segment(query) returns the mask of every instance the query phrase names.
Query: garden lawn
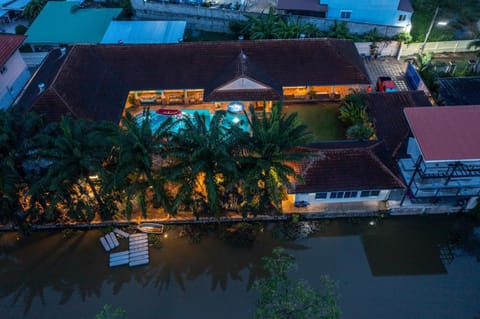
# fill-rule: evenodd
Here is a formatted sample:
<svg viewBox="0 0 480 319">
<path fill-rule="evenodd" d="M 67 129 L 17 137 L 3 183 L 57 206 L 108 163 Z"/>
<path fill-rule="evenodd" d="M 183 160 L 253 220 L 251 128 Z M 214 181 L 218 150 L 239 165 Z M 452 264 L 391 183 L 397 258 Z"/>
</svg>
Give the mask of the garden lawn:
<svg viewBox="0 0 480 319">
<path fill-rule="evenodd" d="M 341 140 L 345 139 L 345 130 L 342 124 L 338 119 L 339 114 L 338 109 L 340 104 L 334 103 L 315 103 L 313 104 L 288 104 L 283 106 L 283 112 L 288 113 L 297 112 L 298 118 L 303 124 L 307 125 L 309 130 L 313 135 L 313 141 Z"/>
</svg>

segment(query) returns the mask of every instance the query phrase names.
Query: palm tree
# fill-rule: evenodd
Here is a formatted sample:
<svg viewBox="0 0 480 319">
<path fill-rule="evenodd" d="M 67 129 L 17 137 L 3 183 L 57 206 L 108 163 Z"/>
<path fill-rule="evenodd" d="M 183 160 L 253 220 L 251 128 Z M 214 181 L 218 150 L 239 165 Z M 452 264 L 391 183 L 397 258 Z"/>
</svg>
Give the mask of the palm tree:
<svg viewBox="0 0 480 319">
<path fill-rule="evenodd" d="M 45 171 L 32 186 L 31 193 L 36 194 L 44 192 L 48 203 L 45 211 L 50 218 L 56 218 L 55 214 L 59 208 L 64 208 L 71 218 L 86 220 L 91 220 L 94 216 L 94 212 L 98 210 L 102 218 L 111 218 L 116 210 L 113 200 L 101 192 L 101 178 L 104 174 L 104 166 L 106 166 L 112 150 L 113 142 L 118 134 L 118 126 L 113 123 L 104 121 L 76 120 L 69 116 L 64 116 L 60 122 L 52 125 L 49 131 L 41 136 L 42 140 L 34 154 L 38 163 Z"/>
<path fill-rule="evenodd" d="M 249 111 L 250 119 L 251 135 L 248 139 L 243 141 L 244 145 L 243 156 L 238 158 L 241 167 L 242 185 L 247 204 L 245 209 L 254 211 L 273 209 L 278 212 L 282 212 L 281 202 L 284 198 L 287 190 L 291 185 L 290 177 L 301 178 L 287 162 L 298 162 L 308 156 L 306 153 L 293 151 L 295 147 L 303 145 L 310 141 L 311 135 L 307 130 L 306 126 L 298 123 L 296 112 L 289 115 L 282 113 L 282 104 L 277 104 L 272 107 L 272 114 L 267 114 L 265 108 L 260 118 L 251 104 Z"/>
<path fill-rule="evenodd" d="M 126 206 L 126 211 L 127 217 L 130 217 L 132 211 L 131 200 L 135 196 L 145 218 L 147 213 L 146 208 L 147 190 L 152 186 L 154 195 L 154 201 L 160 201 L 164 199 L 164 196 L 160 195 L 162 189 L 154 176 L 153 158 L 160 156 L 162 147 L 161 140 L 167 137 L 168 130 L 171 125 L 171 119 L 164 121 L 156 131 L 152 131 L 150 114 L 149 109 L 145 109 L 143 113 L 143 119 L 141 123 L 137 123 L 137 119 L 127 111 L 124 117 L 121 121 L 121 132 L 116 143 L 118 152 L 117 158 L 114 169 L 107 180 L 106 188 L 116 192 L 124 193 L 123 200 Z"/>
<path fill-rule="evenodd" d="M 19 106 L 14 106 L 6 110 L 0 110 L 0 156 L 2 160 L 0 162 L 0 222 L 3 223 L 13 222 L 19 224 L 23 224 L 27 221 L 19 198 L 28 188 L 28 173 L 26 169 L 26 160 L 31 149 L 34 138 L 43 126 L 41 119 L 36 113 L 26 112 Z"/>
<path fill-rule="evenodd" d="M 261 14 L 257 16 L 251 15 L 246 15 L 248 20 L 245 25 L 241 33 L 248 35 L 249 38 L 253 40 L 264 39 L 275 39 L 275 34 L 274 30 L 279 20 L 278 16 L 274 14 L 274 8 L 270 7 L 268 14 Z"/>
<path fill-rule="evenodd" d="M 23 15 L 31 24 L 35 19 L 40 13 L 46 4 L 48 0 L 32 0 L 24 7 L 23 11 Z"/>
<path fill-rule="evenodd" d="M 193 117 L 184 117 L 181 122 L 183 127 L 179 127 L 179 131 L 166 144 L 165 150 L 169 165 L 164 170 L 166 176 L 176 184 L 175 200 L 171 208 L 173 213 L 178 209 L 181 203 L 204 202 L 209 211 L 218 217 L 221 209 L 221 196 L 235 178 L 237 174 L 237 167 L 232 154 L 236 142 L 230 130 L 226 129 L 222 123 L 226 113 L 225 111 L 217 111 L 209 123 L 206 116 L 195 112 Z"/>
</svg>

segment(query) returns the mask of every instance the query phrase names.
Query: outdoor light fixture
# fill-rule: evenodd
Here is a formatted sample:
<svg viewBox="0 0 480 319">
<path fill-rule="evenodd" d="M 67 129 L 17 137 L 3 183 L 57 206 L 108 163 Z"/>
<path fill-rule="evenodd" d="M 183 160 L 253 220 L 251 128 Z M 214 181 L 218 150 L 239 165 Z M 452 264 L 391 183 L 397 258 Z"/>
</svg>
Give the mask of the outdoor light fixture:
<svg viewBox="0 0 480 319">
<path fill-rule="evenodd" d="M 373 220 L 372 219 L 369 223 L 370 226 L 375 226 L 376 224 L 377 223 Z"/>
<path fill-rule="evenodd" d="M 438 25 L 441 26 L 445 26 L 449 23 L 446 21 L 440 21 L 436 24 Z"/>
</svg>

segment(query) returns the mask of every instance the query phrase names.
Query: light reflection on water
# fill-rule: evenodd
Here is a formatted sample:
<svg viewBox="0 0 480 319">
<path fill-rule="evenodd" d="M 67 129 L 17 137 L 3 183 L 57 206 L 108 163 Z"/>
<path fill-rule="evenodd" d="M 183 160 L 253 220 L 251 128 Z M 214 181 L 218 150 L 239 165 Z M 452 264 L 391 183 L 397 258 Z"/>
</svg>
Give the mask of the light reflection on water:
<svg viewBox="0 0 480 319">
<path fill-rule="evenodd" d="M 181 227 L 170 228 L 168 238 L 162 240 L 161 249 L 150 247 L 150 265 L 136 268 L 121 267 L 108 269 L 108 254 L 104 252 L 98 240 L 101 231 L 76 232 L 71 238 L 64 239 L 62 233 L 35 233 L 31 236 L 17 241 L 14 233 L 7 233 L 0 237 L 0 308 L 1 318 L 92 318 L 105 303 L 123 306 L 130 318 L 251 318 L 254 309 L 255 293 L 250 289 L 254 280 L 261 275 L 261 258 L 268 255 L 277 246 L 285 247 L 297 257 L 299 271 L 294 275 L 309 280 L 312 285 L 319 284 L 320 274 L 328 274 L 339 282 L 344 318 L 472 318 L 480 312 L 480 264 L 469 253 L 454 252 L 454 259 L 449 263 L 441 249 L 454 242 L 461 248 L 463 243 L 452 235 L 471 232 L 472 225 L 456 218 L 438 216 L 381 220 L 374 226 L 368 226 L 368 220 L 321 222 L 318 231 L 307 239 L 289 241 L 273 236 L 280 224 L 269 225 L 266 231 L 261 233 L 252 247 L 231 247 L 212 233 L 203 235 L 199 242 L 193 242 L 187 237 L 180 237 Z M 127 248 L 125 239 L 120 250 Z"/>
</svg>

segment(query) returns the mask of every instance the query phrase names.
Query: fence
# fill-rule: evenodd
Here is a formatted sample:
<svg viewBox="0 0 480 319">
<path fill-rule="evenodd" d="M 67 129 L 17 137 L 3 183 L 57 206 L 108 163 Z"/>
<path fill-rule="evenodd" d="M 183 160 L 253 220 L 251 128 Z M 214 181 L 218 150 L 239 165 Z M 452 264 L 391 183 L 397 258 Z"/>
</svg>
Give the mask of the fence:
<svg viewBox="0 0 480 319">
<path fill-rule="evenodd" d="M 182 5 L 163 2 L 155 2 L 140 0 L 131 0 L 131 4 L 134 12 L 134 16 L 139 19 L 183 20 L 187 22 L 187 28 L 206 31 L 230 33 L 229 25 L 230 21 L 246 21 L 245 15 L 258 15 L 258 13 L 216 8 L 209 8 L 200 6 Z M 347 21 L 347 26 L 351 33 L 355 33 L 362 34 L 376 28 L 379 33 L 385 36 L 390 37 L 404 30 L 402 27 L 380 25 Z M 328 31 L 330 27 L 335 23 L 335 20 L 323 18 L 304 16 L 288 15 L 289 19 L 296 20 L 302 23 L 311 23 L 315 25 L 322 31 Z"/>
<path fill-rule="evenodd" d="M 402 44 L 397 41 L 385 41 L 376 43 L 379 53 L 384 56 L 390 56 L 401 57 L 410 56 L 420 52 L 420 49 L 423 43 L 418 43 Z M 457 41 L 427 42 L 423 52 L 440 53 L 474 52 L 475 48 L 468 48 L 468 44 L 473 40 L 461 40 Z M 366 55 L 370 55 L 370 46 L 373 42 L 357 42 L 355 44 L 359 53 Z"/>
</svg>

